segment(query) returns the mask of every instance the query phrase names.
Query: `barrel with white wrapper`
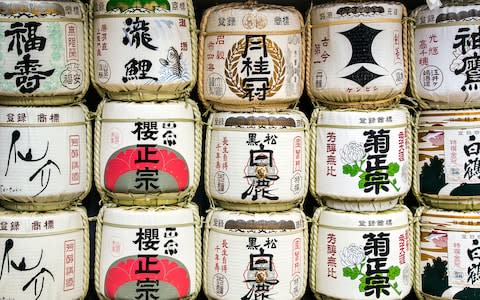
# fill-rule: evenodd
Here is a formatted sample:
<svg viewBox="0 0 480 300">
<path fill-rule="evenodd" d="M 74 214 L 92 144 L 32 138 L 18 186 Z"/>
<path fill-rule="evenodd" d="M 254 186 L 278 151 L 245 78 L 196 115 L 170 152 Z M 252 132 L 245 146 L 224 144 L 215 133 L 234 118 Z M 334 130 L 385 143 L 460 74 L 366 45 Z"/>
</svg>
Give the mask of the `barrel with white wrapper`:
<svg viewBox="0 0 480 300">
<path fill-rule="evenodd" d="M 59 105 L 81 101 L 89 88 L 87 23 L 88 16 L 85 6 L 80 0 L 65 1 L 59 0 L 46 1 L 32 0 L 1 0 L 0 5 L 0 58 L 0 74 L 2 81 L 0 87 L 0 105 Z"/>
<path fill-rule="evenodd" d="M 0 291 L 3 299 L 60 299 L 71 300 L 84 299 L 88 291 L 89 277 L 89 258 L 90 250 L 88 218 L 84 208 L 76 207 L 67 210 L 36 213 L 38 212 L 17 212 L 0 209 L 0 256 L 2 260 L 0 272 Z"/>
<path fill-rule="evenodd" d="M 92 178 L 92 161 L 91 148 L 92 144 L 91 129 L 88 108 L 82 104 L 77 105 L 56 107 L 50 106 L 34 107 L 12 106 L 0 106 L 0 156 L 2 161 L 0 165 L 0 205 L 12 210 L 41 210 L 62 209 L 82 200 L 90 190 Z"/>
<path fill-rule="evenodd" d="M 174 99 L 186 96 L 191 92 L 196 82 L 197 70 L 197 45 L 196 24 L 192 1 L 155 0 L 149 1 L 99 0 L 90 0 L 93 18 L 93 24 L 91 32 L 92 63 L 91 67 L 93 82 L 98 91 L 109 98 L 117 100 L 149 101 Z"/>
<path fill-rule="evenodd" d="M 390 209 L 406 196 L 410 188 L 412 164 L 412 137 L 411 118 L 407 108 L 399 106 L 395 108 L 372 111 L 315 109 L 312 115 L 311 138 L 311 173 L 310 188 L 312 193 L 319 202 L 335 209 L 357 211 L 380 211 Z"/>
<path fill-rule="evenodd" d="M 412 214 L 406 206 L 399 205 L 392 209 L 381 212 L 350 212 L 340 211 L 325 207 L 321 207 L 315 211 L 310 239 L 310 287 L 317 297 L 324 300 L 339 299 L 355 299 L 362 300 L 373 299 L 398 300 L 406 298 L 409 294 L 413 283 L 414 254 Z"/>
<path fill-rule="evenodd" d="M 182 207 L 174 206 L 154 208 L 140 207 L 122 207 L 106 206 L 100 211 L 96 234 L 95 286 L 100 299 L 141 299 L 147 291 L 150 299 L 195 299 L 199 292 L 201 287 L 202 258 L 201 253 L 201 222 L 198 207 L 192 203 Z"/>
<path fill-rule="evenodd" d="M 480 4 L 473 1 L 442 1 L 443 5 L 434 9 L 430 9 L 426 5 L 420 6 L 410 14 L 414 21 L 409 28 L 410 39 L 411 77 L 410 85 L 413 96 L 418 99 L 422 108 L 439 109 L 444 109 L 480 107 L 480 81 L 478 77 L 477 58 L 480 53 L 480 49 L 477 45 L 476 40 L 479 33 L 478 24 L 480 17 Z"/>
<path fill-rule="evenodd" d="M 407 13 L 404 5 L 400 2 L 388 1 L 336 1 L 332 3 L 315 5 L 309 12 L 307 22 L 307 91 L 313 102 L 333 107 L 361 107 L 366 108 L 387 106 L 398 101 L 405 91 L 407 83 L 408 66 L 407 53 L 407 27 L 403 20 Z"/>
<path fill-rule="evenodd" d="M 307 271 L 308 228 L 306 218 L 303 212 L 297 208 L 286 212 L 266 213 L 250 213 L 229 211 L 221 209 L 213 209 L 207 216 L 204 237 L 204 262 L 203 289 L 208 299 L 268 299 L 272 298 L 291 299 L 302 299 L 306 289 Z"/>
<path fill-rule="evenodd" d="M 104 101 L 99 105 L 96 122 L 95 151 L 95 182 L 98 190 L 107 200 L 123 205 L 161 205 L 172 204 L 191 200 L 198 186 L 200 175 L 202 132 L 201 116 L 196 103 L 188 99 L 157 103 L 151 102 L 136 102 Z"/>
<path fill-rule="evenodd" d="M 479 242 L 480 238 L 480 215 L 478 211 L 452 211 L 422 207 L 417 210 L 415 218 L 415 257 L 416 261 L 414 287 L 418 299 L 432 300 L 475 299 L 480 298 L 480 284 L 478 280 L 478 260 L 480 256 Z"/>
<path fill-rule="evenodd" d="M 211 114 L 208 123 L 205 159 L 205 187 L 206 193 L 210 200 L 224 208 L 236 210 L 255 211 L 277 211 L 290 209 L 302 203 L 308 190 L 308 143 L 309 139 L 307 133 L 308 121 L 302 112 L 294 110 L 287 110 L 282 112 L 272 113 L 243 113 L 221 112 Z"/>
<path fill-rule="evenodd" d="M 480 109 L 463 109 L 461 110 L 427 110 L 420 113 L 417 129 L 416 160 L 413 191 L 418 200 L 430 206 L 439 208 L 457 210 L 475 210 L 480 209 L 480 180 L 478 166 L 478 162 L 480 155 Z"/>
<path fill-rule="evenodd" d="M 294 7 L 273 5 L 257 4 L 253 2 L 216 5 L 206 10 L 202 16 L 199 44 L 199 78 L 198 87 L 199 97 L 206 106 L 222 111 L 270 111 L 287 108 L 296 104 L 302 95 L 304 83 L 304 50 L 303 17 Z"/>
</svg>

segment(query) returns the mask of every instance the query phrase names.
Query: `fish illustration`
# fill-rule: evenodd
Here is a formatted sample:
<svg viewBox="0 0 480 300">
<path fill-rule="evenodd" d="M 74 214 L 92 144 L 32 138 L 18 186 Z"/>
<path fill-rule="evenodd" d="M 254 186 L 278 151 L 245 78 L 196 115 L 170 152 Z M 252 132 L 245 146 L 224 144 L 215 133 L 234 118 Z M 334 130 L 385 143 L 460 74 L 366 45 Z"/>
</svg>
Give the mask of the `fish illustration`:
<svg viewBox="0 0 480 300">
<path fill-rule="evenodd" d="M 169 47 L 166 59 L 160 58 L 159 61 L 163 66 L 169 68 L 173 76 L 180 77 L 182 76 L 183 68 L 181 64 L 182 54 L 182 53 L 178 54 L 178 51 L 173 47 Z"/>
</svg>

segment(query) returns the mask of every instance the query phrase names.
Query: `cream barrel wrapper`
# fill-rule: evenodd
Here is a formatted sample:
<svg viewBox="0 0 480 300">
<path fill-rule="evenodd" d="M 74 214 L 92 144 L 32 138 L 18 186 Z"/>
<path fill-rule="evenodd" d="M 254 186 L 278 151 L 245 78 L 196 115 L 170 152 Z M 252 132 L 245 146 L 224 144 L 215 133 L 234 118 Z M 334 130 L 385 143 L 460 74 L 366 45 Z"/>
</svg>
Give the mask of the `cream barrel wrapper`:
<svg viewBox="0 0 480 300">
<path fill-rule="evenodd" d="M 284 212 L 268 213 L 250 213 L 229 211 L 220 209 L 216 209 L 208 212 L 204 234 L 204 260 L 203 289 L 208 299 L 237 299 L 262 298 L 301 299 L 305 292 L 307 276 L 307 254 L 308 236 L 306 219 L 304 214 L 299 208 Z"/>
<path fill-rule="evenodd" d="M 139 299 L 145 296 L 147 290 L 150 297 L 157 299 L 195 299 L 199 292 L 201 287 L 201 222 L 197 205 L 189 204 L 182 207 L 174 206 L 154 208 L 138 207 L 122 207 L 104 206 L 100 212 L 96 235 L 95 286 L 100 299 Z"/>
<path fill-rule="evenodd" d="M 1 204 L 9 209 L 22 210 L 44 210 L 65 208 L 75 202 L 81 201 L 90 190 L 92 178 L 92 162 L 91 148 L 92 140 L 88 109 L 83 104 L 69 106 L 46 106 L 38 107 L 0 106 L 0 155 L 2 162 L 0 166 L 0 192 Z"/>
<path fill-rule="evenodd" d="M 414 265 L 413 255 L 414 249 L 412 227 L 412 214 L 406 206 L 399 205 L 392 209 L 378 213 L 366 212 L 361 213 L 340 211 L 325 207 L 317 209 L 314 215 L 310 241 L 310 286 L 317 297 L 324 299 L 403 299 L 409 295 L 413 282 L 412 273 Z"/>
<path fill-rule="evenodd" d="M 287 210 L 302 203 L 308 189 L 308 177 L 309 139 L 307 133 L 308 121 L 302 112 L 294 110 L 287 110 L 282 112 L 272 113 L 244 113 L 220 112 L 211 114 L 208 123 L 205 151 L 205 187 L 208 198 L 220 206 L 228 209 L 252 211 Z"/>
<path fill-rule="evenodd" d="M 60 299 L 71 300 L 82 299 L 87 295 L 89 279 L 89 231 L 87 215 L 84 208 L 77 207 L 68 210 L 37 213 L 16 212 L 0 209 L 0 256 L 2 260 L 0 272 L 0 288 L 2 297 L 6 299 Z"/>
</svg>

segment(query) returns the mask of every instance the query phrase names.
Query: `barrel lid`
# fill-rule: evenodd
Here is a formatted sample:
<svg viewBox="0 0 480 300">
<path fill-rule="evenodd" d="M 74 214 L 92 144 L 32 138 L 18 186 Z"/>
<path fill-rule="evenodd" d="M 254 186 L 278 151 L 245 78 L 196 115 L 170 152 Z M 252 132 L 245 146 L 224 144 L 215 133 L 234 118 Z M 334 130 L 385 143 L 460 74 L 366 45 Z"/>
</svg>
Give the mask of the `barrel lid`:
<svg viewBox="0 0 480 300">
<path fill-rule="evenodd" d="M 41 17 L 63 17 L 72 14 L 65 11 L 65 8 L 60 4 L 63 3 L 78 6 L 81 4 L 78 1 L 70 0 L 5 0 L 0 0 L 0 15 L 28 16 Z"/>
<path fill-rule="evenodd" d="M 421 111 L 419 119 L 419 127 L 442 126 L 459 126 L 472 127 L 476 126 L 480 127 L 480 109 L 465 109 L 463 110 L 433 110 Z"/>
<path fill-rule="evenodd" d="M 103 119 L 148 119 L 167 119 L 171 118 L 176 119 L 183 118 L 190 119 L 194 119 L 194 110 L 193 105 L 188 102 L 180 101 L 173 101 L 156 103 L 152 102 L 131 102 L 109 101 L 104 104 L 102 115 Z"/>
<path fill-rule="evenodd" d="M 457 1 L 454 5 L 445 3 L 440 7 L 435 9 L 431 9 L 426 5 L 421 6 L 417 8 L 416 13 L 416 19 L 417 25 L 430 24 L 447 23 L 463 21 L 472 21 L 472 25 L 474 25 L 474 21 L 480 19 L 480 12 L 478 9 L 479 3 L 466 3 L 462 4 Z M 466 24 L 462 24 L 463 26 Z"/>
<path fill-rule="evenodd" d="M 243 32 L 248 29 L 249 34 L 254 34 L 260 32 L 272 32 L 296 30 L 300 30 L 303 26 L 303 16 L 292 6 L 285 6 L 251 3 L 236 3 L 232 4 L 225 4 L 215 6 L 206 11 L 207 18 L 206 19 L 206 32 Z M 226 20 L 224 23 L 218 20 Z"/>
<path fill-rule="evenodd" d="M 85 230 L 82 218 L 87 218 L 84 208 L 76 208 L 71 210 L 55 211 L 44 212 L 40 213 L 36 212 L 18 212 L 7 210 L 0 208 L 0 237 L 3 235 L 19 235 L 19 236 L 27 234 L 50 235 L 62 233 L 75 230 Z"/>
<path fill-rule="evenodd" d="M 383 18 L 394 18 L 400 20 L 403 18 L 404 6 L 401 2 L 388 1 L 337 1 L 333 2 L 315 5 L 312 9 L 312 24 L 316 24 L 340 20 L 349 20 L 356 21 L 360 16 L 362 20 L 369 19 L 377 19 L 380 24 Z"/>
<path fill-rule="evenodd" d="M 142 226 L 149 227 L 154 227 L 190 225 L 194 225 L 194 215 L 198 215 L 198 207 L 194 204 L 190 204 L 184 207 L 172 206 L 159 208 L 135 207 L 104 207 L 103 224 L 115 227 L 120 227 L 124 226 L 133 227 L 138 227 Z"/>
<path fill-rule="evenodd" d="M 210 227 L 228 230 L 243 232 L 251 230 L 261 230 L 286 231 L 299 229 L 303 229 L 305 225 L 304 222 L 305 215 L 300 209 L 294 209 L 285 212 L 265 213 L 250 213 L 238 211 L 231 211 L 220 209 L 215 210 L 211 211 L 207 217 Z"/>
<path fill-rule="evenodd" d="M 345 230 L 358 230 L 363 228 L 366 230 L 385 230 L 408 226 L 410 211 L 405 205 L 397 205 L 395 208 L 380 212 L 352 212 L 336 210 L 329 208 L 322 208 L 315 213 L 315 218 L 318 218 L 318 223 L 320 227 L 333 227 Z"/>
<path fill-rule="evenodd" d="M 267 112 L 238 113 L 228 112 L 219 112 L 211 114 L 209 122 L 213 127 L 226 127 L 249 128 L 257 127 L 274 128 L 307 128 L 308 124 L 308 120 L 303 112 L 295 110 L 289 110 L 287 111 L 271 113 Z"/>
<path fill-rule="evenodd" d="M 86 110 L 85 105 L 81 104 L 80 105 L 68 106 L 41 106 L 37 107 L 15 106 L 0 106 L 0 123 L 9 124 L 41 124 L 47 126 L 51 124 L 57 124 L 77 122 L 85 122 L 86 118 L 84 112 Z"/>
<path fill-rule="evenodd" d="M 403 125 L 407 126 L 407 116 L 409 113 L 407 109 L 403 107 L 398 108 L 372 111 L 342 110 L 328 110 L 323 108 L 319 109 L 319 113 L 317 121 L 317 124 L 326 127 L 337 127 L 335 126 L 355 127 L 362 126 L 360 127 L 384 126 L 386 127 L 394 125 Z"/>
</svg>

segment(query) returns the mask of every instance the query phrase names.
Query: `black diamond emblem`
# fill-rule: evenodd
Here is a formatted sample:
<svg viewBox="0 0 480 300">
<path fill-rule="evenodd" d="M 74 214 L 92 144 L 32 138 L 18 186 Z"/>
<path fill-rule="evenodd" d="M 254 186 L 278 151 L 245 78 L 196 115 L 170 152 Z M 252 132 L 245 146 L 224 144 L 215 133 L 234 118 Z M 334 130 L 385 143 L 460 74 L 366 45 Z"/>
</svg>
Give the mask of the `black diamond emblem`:
<svg viewBox="0 0 480 300">
<path fill-rule="evenodd" d="M 341 78 L 343 78 L 348 79 L 353 81 L 363 87 L 373 80 L 379 77 L 384 76 L 371 72 L 363 66 L 353 73 L 347 76 Z"/>
<path fill-rule="evenodd" d="M 359 63 L 369 63 L 378 65 L 373 56 L 372 51 L 372 46 L 373 42 L 376 37 L 382 30 L 376 30 L 361 23 L 353 28 L 349 30 L 344 32 L 339 33 L 343 35 L 350 41 L 352 48 L 352 56 L 347 66 Z"/>
</svg>

